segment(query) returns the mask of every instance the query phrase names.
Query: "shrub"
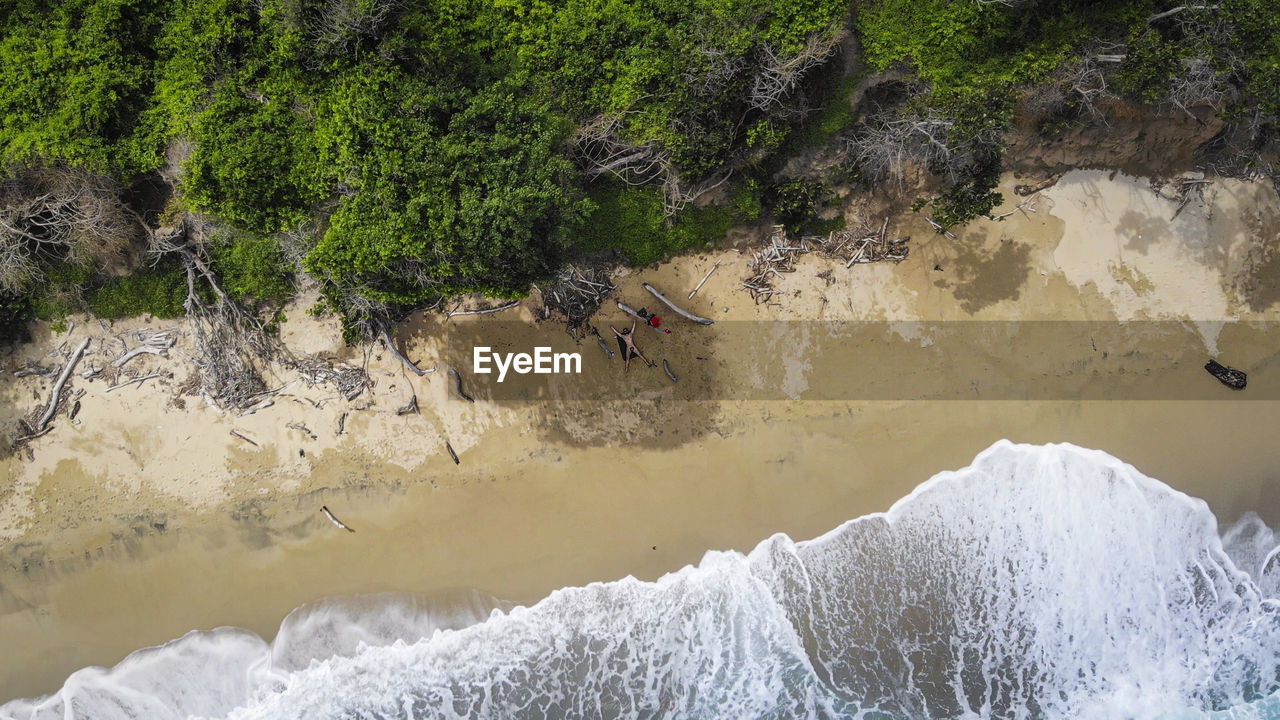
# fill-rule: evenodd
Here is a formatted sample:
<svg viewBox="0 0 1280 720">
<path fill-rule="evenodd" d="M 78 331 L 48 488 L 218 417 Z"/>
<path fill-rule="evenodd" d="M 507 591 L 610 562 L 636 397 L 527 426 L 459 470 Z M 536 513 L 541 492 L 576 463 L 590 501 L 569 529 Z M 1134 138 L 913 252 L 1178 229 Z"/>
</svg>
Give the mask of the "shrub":
<svg viewBox="0 0 1280 720">
<path fill-rule="evenodd" d="M 289 299 L 293 293 L 292 274 L 278 243 L 273 238 L 242 234 L 238 234 L 216 245 L 211 253 L 215 267 L 221 275 L 226 290 L 234 299 L 268 303 L 280 303 Z"/>
</svg>

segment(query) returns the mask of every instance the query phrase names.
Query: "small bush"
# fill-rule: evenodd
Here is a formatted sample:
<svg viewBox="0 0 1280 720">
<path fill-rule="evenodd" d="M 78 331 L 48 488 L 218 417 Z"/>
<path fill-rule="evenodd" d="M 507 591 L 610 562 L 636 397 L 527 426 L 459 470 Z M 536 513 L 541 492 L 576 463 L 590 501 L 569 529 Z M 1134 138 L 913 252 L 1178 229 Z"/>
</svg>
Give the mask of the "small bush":
<svg viewBox="0 0 1280 720">
<path fill-rule="evenodd" d="M 835 196 L 831 189 L 825 183 L 801 180 L 794 180 L 772 187 L 766 197 L 769 208 L 779 223 L 785 226 L 788 232 L 795 234 L 815 234 L 828 232 L 830 223 L 819 219 L 818 214 L 834 200 Z"/>
<path fill-rule="evenodd" d="M 133 317 L 148 313 L 160 318 L 174 318 L 184 314 L 183 304 L 187 295 L 187 285 L 184 271 L 175 264 L 164 264 L 156 268 L 143 268 L 128 276 L 113 279 L 90 293 L 87 304 L 94 315 L 107 319 Z"/>
<path fill-rule="evenodd" d="M 214 263 L 221 275 L 227 292 L 235 299 L 262 302 L 283 302 L 293 295 L 294 288 L 289 267 L 277 242 L 270 238 L 247 235 L 241 235 L 229 239 L 215 248 L 212 254 Z"/>
<path fill-rule="evenodd" d="M 661 191 L 654 187 L 624 187 L 613 184 L 600 184 L 589 194 L 595 208 L 587 217 L 575 239 L 577 247 L 589 251 L 616 250 L 630 265 L 647 265 L 693 249 L 704 247 L 708 243 L 723 238 L 733 224 L 732 214 L 723 207 L 686 208 L 673 223 L 664 219 Z"/>
</svg>

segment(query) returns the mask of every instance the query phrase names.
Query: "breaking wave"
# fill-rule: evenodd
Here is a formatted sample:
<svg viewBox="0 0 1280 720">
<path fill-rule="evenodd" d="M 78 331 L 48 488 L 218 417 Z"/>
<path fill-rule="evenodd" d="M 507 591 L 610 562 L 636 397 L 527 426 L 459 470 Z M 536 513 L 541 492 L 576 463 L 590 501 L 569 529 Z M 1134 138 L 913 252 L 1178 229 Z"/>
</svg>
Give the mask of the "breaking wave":
<svg viewBox="0 0 1280 720">
<path fill-rule="evenodd" d="M 532 607 L 510 608 L 476 594 L 433 605 L 410 597 L 374 596 L 302 607 L 286 620 L 272 645 L 248 631 L 220 628 L 136 652 L 112 669 L 79 670 L 54 696 L 0 705 L 0 718 L 300 718 L 557 718 L 561 717 L 728 718 L 1266 718 L 1280 719 L 1280 539 L 1254 514 L 1221 531 L 1206 504 L 1169 488 L 1104 453 L 1065 445 L 1034 447 L 1001 442 L 981 454 L 968 469 L 937 475 L 885 513 L 855 519 L 815 540 L 796 542 L 777 534 L 749 553 L 710 552 L 701 563 L 650 583 L 632 579 L 559 590 Z"/>
</svg>

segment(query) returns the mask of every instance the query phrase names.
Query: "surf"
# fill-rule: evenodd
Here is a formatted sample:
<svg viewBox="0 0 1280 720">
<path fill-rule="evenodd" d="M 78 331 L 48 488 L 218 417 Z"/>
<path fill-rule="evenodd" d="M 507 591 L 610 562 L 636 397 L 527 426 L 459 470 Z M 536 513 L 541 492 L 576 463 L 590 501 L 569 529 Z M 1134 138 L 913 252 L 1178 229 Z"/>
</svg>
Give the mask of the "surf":
<svg viewBox="0 0 1280 720">
<path fill-rule="evenodd" d="M 1066 445 L 1024 446 L 1001 441 L 978 456 L 969 467 L 930 478 L 886 512 L 854 519 L 818 538 L 798 542 L 777 534 L 747 553 L 710 551 L 700 563 L 648 583 L 632 578 L 558 590 L 531 607 L 511 607 L 476 593 L 433 604 L 411 596 L 358 598 L 303 607 L 286 619 L 272 644 L 237 628 L 191 633 L 164 646 L 138 651 L 110 670 L 91 668 L 74 673 L 57 694 L 0 706 L 0 718 L 294 718 L 723 717 L 886 718 L 1280 718 L 1280 545 L 1273 531 L 1252 514 L 1223 529 L 1205 503 L 1172 489 L 1103 452 Z"/>
</svg>

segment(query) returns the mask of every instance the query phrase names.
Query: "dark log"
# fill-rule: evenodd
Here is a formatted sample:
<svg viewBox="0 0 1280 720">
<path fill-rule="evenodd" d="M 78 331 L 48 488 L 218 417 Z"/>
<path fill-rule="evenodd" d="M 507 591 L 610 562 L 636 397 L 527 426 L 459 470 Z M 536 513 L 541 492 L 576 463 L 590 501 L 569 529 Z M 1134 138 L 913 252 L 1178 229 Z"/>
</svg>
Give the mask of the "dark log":
<svg viewBox="0 0 1280 720">
<path fill-rule="evenodd" d="M 679 378 L 671 371 L 668 361 L 664 357 L 663 362 L 663 366 L 664 370 L 670 379 L 674 382 L 678 382 Z"/>
<path fill-rule="evenodd" d="M 1247 376 L 1244 372 L 1221 364 L 1212 359 L 1203 367 L 1211 374 L 1226 386 L 1236 390 L 1242 390 L 1246 387 L 1247 381 Z"/>
<path fill-rule="evenodd" d="M 326 506 L 322 506 L 321 511 L 335 526 L 350 533 L 355 533 L 354 529 L 347 526 L 336 518 L 330 510 Z"/>
<path fill-rule="evenodd" d="M 460 375 L 455 368 L 451 367 L 450 372 L 455 381 L 455 390 L 459 397 L 471 403 L 474 403 L 474 399 L 466 393 L 464 392 Z"/>
<path fill-rule="evenodd" d="M 234 429 L 230 431 L 230 434 L 256 447 L 260 445 L 253 440 L 239 432 Z"/>
</svg>

